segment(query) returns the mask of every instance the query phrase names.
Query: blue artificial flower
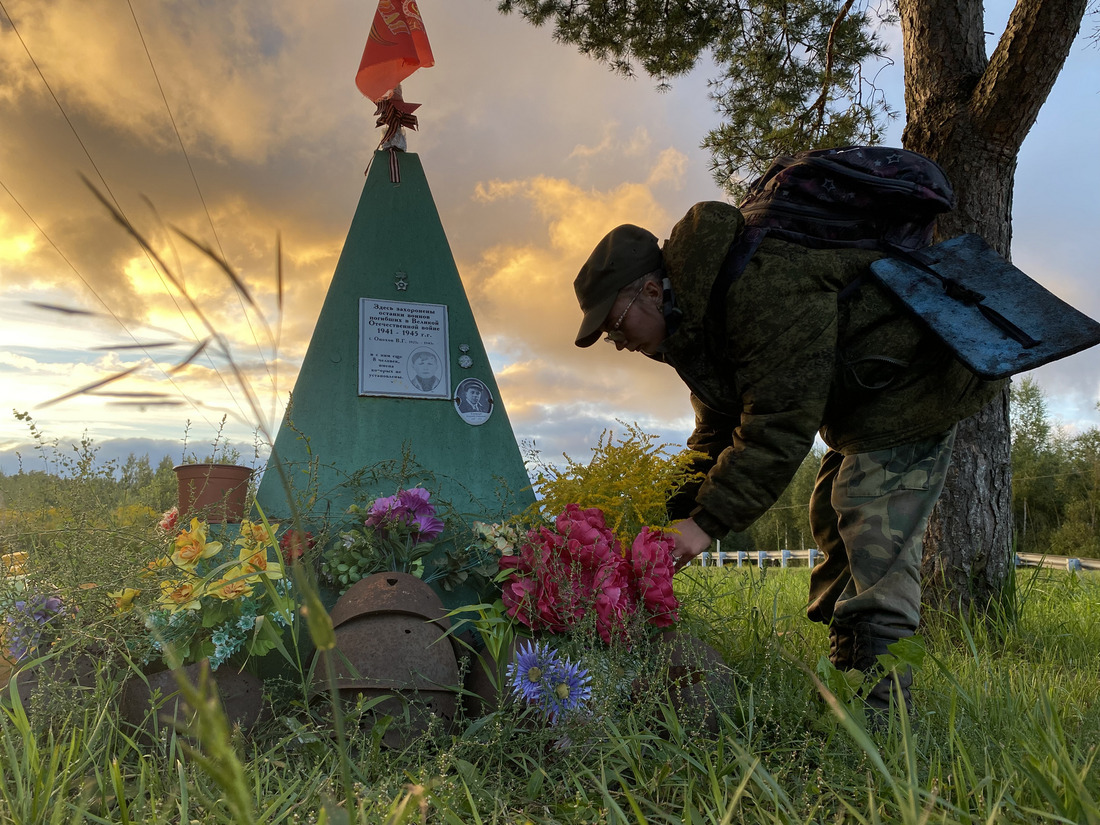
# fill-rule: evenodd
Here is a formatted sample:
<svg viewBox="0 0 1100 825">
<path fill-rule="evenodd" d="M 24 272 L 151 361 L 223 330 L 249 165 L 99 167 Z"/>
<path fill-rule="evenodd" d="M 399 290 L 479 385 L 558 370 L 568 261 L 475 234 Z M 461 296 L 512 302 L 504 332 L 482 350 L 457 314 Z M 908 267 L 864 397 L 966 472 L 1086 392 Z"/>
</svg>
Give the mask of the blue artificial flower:
<svg viewBox="0 0 1100 825">
<path fill-rule="evenodd" d="M 211 634 L 211 640 L 214 645 L 214 651 L 209 657 L 211 669 L 215 670 L 234 655 L 243 643 L 243 639 L 234 635 L 232 631 L 232 621 L 227 621 Z"/>
<path fill-rule="evenodd" d="M 227 629 L 223 627 L 212 633 L 211 640 L 216 646 L 222 647 L 229 646 L 231 643 L 232 639 Z"/>
<path fill-rule="evenodd" d="M 557 652 L 549 648 L 548 644 L 527 642 L 516 648 L 513 664 L 509 664 L 506 673 L 514 695 L 530 702 L 539 702 L 543 692 L 543 683 L 548 672 L 558 663 Z"/>
<path fill-rule="evenodd" d="M 256 615 L 241 615 L 237 622 L 238 629 L 245 632 L 252 630 L 256 621 Z"/>
<path fill-rule="evenodd" d="M 582 669 L 579 665 L 566 659 L 554 663 L 543 680 L 539 700 L 551 723 L 556 723 L 565 714 L 575 710 L 591 697 L 591 677 L 586 669 Z"/>
</svg>

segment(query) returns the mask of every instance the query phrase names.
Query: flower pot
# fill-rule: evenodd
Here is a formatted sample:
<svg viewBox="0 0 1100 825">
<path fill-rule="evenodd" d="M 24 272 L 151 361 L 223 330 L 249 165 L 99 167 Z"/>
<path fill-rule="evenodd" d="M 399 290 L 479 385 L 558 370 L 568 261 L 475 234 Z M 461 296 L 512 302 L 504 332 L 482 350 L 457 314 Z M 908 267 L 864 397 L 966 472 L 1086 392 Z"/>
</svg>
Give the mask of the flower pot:
<svg viewBox="0 0 1100 825">
<path fill-rule="evenodd" d="M 190 518 L 197 517 L 209 523 L 239 523 L 243 517 L 250 479 L 253 472 L 251 468 L 235 465 L 203 463 L 178 465 L 174 468 L 178 481 L 178 509 L 181 522 L 186 524 Z"/>
<path fill-rule="evenodd" d="M 104 663 L 101 653 L 67 651 L 52 653 L 44 658 L 23 663 L 8 661 L 8 678 L 4 680 L 7 684 L 14 681 L 21 703 L 28 710 L 37 699 L 65 704 L 72 701 L 74 692 L 89 691 L 96 687 L 98 670 Z M 5 690 L 9 689 L 5 683 Z"/>
<path fill-rule="evenodd" d="M 180 698 L 177 674 L 182 674 L 191 684 L 197 684 L 204 662 L 184 666 L 177 670 L 167 670 L 132 676 L 124 683 L 120 698 L 120 715 L 126 722 L 150 735 L 155 735 L 158 725 L 187 725 L 192 719 L 195 712 Z M 263 682 L 249 672 L 240 672 L 226 666 L 211 674 L 223 709 L 230 723 L 246 731 L 252 728 L 260 718 L 263 705 Z"/>
<path fill-rule="evenodd" d="M 445 635 L 450 626 L 440 599 L 427 584 L 408 574 L 388 572 L 371 575 L 352 586 L 336 604 L 331 612 L 336 636 L 336 650 L 331 654 L 336 676 L 336 686 L 342 699 L 353 702 L 360 695 L 367 699 L 382 699 L 372 711 L 392 716 L 394 720 L 382 739 L 387 746 L 399 749 L 426 730 L 433 716 L 449 728 L 456 714 L 460 675 L 454 647 Z M 323 660 L 316 669 L 311 694 L 328 692 L 327 667 Z"/>
</svg>

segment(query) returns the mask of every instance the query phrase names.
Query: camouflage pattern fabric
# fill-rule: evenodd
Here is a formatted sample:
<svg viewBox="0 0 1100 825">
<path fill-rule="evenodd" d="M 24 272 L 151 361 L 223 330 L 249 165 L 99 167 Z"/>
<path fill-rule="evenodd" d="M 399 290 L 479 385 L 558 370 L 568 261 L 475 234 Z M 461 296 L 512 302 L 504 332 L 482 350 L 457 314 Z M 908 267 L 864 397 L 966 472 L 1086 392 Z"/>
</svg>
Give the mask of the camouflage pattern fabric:
<svg viewBox="0 0 1100 825">
<path fill-rule="evenodd" d="M 880 450 L 936 436 L 977 411 L 1000 392 L 1004 382 L 983 382 L 877 284 L 868 281 L 842 302 L 837 295 L 865 274 L 881 253 L 859 249 L 813 249 L 767 237 L 726 295 L 726 330 L 707 332 L 705 321 L 712 288 L 730 243 L 744 227 L 739 210 L 726 204 L 707 202 L 696 204 L 673 228 L 661 254 L 682 317 L 655 357 L 672 366 L 691 391 L 697 426 L 687 445 L 709 457 L 698 467 L 707 477 L 673 503 L 673 514 L 691 515 L 703 530 L 715 537 L 746 529 L 769 508 L 788 485 L 818 435 L 832 449 L 848 455 Z"/>
<path fill-rule="evenodd" d="M 955 426 L 938 436 L 885 449 L 844 455 L 831 449 L 823 457 L 810 505 L 810 520 L 815 541 L 827 558 L 812 571 L 808 615 L 811 620 L 848 628 L 862 622 L 915 631 L 920 619 L 920 572 L 923 538 L 928 519 L 943 487 L 955 437 Z"/>
</svg>

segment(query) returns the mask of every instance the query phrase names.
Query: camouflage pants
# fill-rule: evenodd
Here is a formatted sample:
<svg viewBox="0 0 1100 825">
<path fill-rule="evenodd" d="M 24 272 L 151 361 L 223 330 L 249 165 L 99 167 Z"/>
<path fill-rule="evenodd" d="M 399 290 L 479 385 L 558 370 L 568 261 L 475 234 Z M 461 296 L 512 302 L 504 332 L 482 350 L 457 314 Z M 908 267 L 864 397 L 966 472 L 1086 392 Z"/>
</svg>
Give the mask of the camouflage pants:
<svg viewBox="0 0 1100 825">
<path fill-rule="evenodd" d="M 955 427 L 935 437 L 890 448 L 849 455 L 830 450 L 823 457 L 810 504 L 810 522 L 815 542 L 826 558 L 811 573 L 810 600 L 807 612 L 809 619 L 848 628 L 862 622 L 915 630 L 920 618 L 920 573 L 924 534 L 929 516 L 943 488 L 955 436 Z"/>
</svg>

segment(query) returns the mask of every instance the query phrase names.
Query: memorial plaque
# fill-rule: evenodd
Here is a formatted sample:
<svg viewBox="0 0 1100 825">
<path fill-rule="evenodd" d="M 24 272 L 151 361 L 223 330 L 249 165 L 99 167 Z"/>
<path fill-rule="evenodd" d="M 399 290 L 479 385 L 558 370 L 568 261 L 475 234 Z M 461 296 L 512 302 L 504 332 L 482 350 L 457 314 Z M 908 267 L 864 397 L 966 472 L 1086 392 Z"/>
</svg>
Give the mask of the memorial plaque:
<svg viewBox="0 0 1100 825">
<path fill-rule="evenodd" d="M 455 408 L 462 419 L 467 423 L 474 426 L 478 426 L 486 422 L 492 413 L 495 402 L 486 384 L 477 378 L 468 378 L 461 381 L 456 388 L 454 399 Z"/>
<path fill-rule="evenodd" d="M 450 393 L 448 350 L 448 318 L 446 305 L 389 301 L 369 298 L 360 298 L 359 395 L 449 399 Z"/>
</svg>

